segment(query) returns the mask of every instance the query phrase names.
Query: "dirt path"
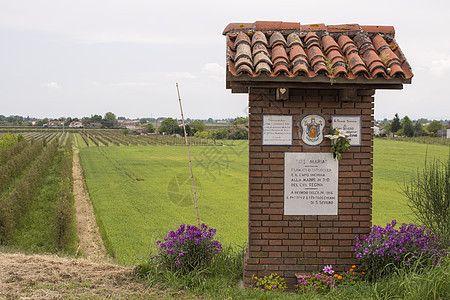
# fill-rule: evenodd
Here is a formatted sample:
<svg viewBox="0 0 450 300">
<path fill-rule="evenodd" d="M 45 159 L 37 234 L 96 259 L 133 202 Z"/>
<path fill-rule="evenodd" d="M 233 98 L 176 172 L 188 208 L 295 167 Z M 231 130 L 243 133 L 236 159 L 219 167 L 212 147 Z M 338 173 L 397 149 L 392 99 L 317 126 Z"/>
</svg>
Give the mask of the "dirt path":
<svg viewBox="0 0 450 300">
<path fill-rule="evenodd" d="M 105 248 L 103 242 L 99 229 L 97 225 L 92 204 L 85 187 L 82 174 L 82 170 L 79 158 L 79 149 L 74 149 L 73 164 L 74 193 L 78 234 L 80 241 L 79 249 L 87 259 L 99 262 L 112 262 L 112 261 Z"/>
<path fill-rule="evenodd" d="M 143 281 L 135 276 L 133 269 L 109 264 L 97 264 L 89 261 L 78 259 L 67 259 L 54 256 L 25 255 L 21 254 L 0 254 L 0 299 L 104 299 L 108 298 L 117 299 L 160 299 L 169 296 L 180 296 L 180 293 L 170 293 L 147 286 Z"/>
</svg>

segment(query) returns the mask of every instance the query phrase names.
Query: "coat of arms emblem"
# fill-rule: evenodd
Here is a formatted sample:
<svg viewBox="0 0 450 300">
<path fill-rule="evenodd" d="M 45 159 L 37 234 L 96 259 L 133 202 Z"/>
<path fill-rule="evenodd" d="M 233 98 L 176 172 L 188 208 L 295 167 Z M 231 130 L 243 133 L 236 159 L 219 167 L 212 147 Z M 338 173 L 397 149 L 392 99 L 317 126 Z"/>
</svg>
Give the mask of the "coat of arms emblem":
<svg viewBox="0 0 450 300">
<path fill-rule="evenodd" d="M 323 134 L 322 132 L 325 126 L 325 122 L 324 118 L 318 115 L 308 115 L 302 119 L 301 123 L 302 131 L 302 138 L 303 142 L 309 145 L 319 145 L 323 140 Z"/>
</svg>

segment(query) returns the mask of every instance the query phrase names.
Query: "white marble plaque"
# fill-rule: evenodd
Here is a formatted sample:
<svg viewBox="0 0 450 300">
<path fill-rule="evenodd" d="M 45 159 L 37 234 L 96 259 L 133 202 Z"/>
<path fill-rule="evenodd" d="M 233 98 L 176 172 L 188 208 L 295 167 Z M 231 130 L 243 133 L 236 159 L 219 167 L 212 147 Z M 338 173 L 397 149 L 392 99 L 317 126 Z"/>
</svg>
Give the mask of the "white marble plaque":
<svg viewBox="0 0 450 300">
<path fill-rule="evenodd" d="M 293 117 L 288 115 L 263 115 L 263 124 L 262 145 L 292 145 Z"/>
<path fill-rule="evenodd" d="M 361 116 L 332 116 L 331 118 L 332 122 L 332 126 L 340 131 L 347 136 L 351 146 L 361 146 Z"/>
<path fill-rule="evenodd" d="M 338 211 L 338 161 L 334 159 L 331 153 L 285 153 L 284 198 L 284 215 L 337 215 Z"/>
</svg>

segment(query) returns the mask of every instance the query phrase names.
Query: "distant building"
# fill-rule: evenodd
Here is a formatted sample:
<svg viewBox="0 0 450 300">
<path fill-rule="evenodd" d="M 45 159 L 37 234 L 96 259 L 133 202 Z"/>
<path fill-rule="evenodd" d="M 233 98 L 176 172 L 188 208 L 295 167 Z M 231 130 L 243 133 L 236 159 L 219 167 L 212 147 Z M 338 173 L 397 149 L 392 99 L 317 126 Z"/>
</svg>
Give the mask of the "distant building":
<svg viewBox="0 0 450 300">
<path fill-rule="evenodd" d="M 373 127 L 373 132 L 375 136 L 380 135 L 380 127 L 376 126 Z"/>
<path fill-rule="evenodd" d="M 76 121 L 72 121 L 69 125 L 70 128 L 82 128 L 83 126 L 82 122 Z"/>
<path fill-rule="evenodd" d="M 64 121 L 49 121 L 47 125 L 49 126 L 47 127 L 62 127 L 64 123 Z"/>
</svg>

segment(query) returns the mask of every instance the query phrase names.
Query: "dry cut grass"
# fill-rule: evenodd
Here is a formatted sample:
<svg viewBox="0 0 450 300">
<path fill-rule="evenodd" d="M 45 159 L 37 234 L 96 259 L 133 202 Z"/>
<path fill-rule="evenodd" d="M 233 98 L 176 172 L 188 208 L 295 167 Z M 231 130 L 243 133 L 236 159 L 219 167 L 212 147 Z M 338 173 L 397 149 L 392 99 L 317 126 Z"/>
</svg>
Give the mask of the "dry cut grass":
<svg viewBox="0 0 450 300">
<path fill-rule="evenodd" d="M 110 264 L 100 264 L 78 259 L 67 259 L 54 256 L 25 255 L 21 254 L 6 254 L 0 253 L 0 299 L 103 299 L 107 298 L 118 299 L 155 299 L 184 297 L 183 293 L 171 293 L 150 287 L 144 283 L 142 279 L 135 276 L 133 268 L 128 268 Z"/>
</svg>

